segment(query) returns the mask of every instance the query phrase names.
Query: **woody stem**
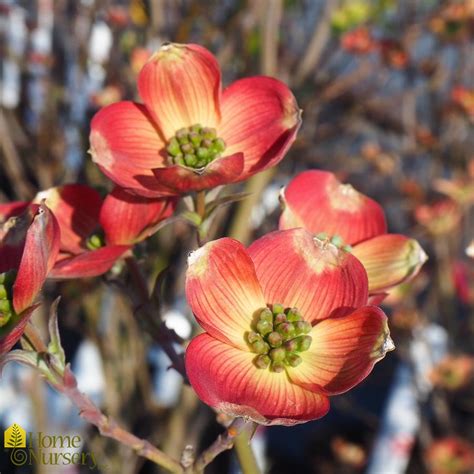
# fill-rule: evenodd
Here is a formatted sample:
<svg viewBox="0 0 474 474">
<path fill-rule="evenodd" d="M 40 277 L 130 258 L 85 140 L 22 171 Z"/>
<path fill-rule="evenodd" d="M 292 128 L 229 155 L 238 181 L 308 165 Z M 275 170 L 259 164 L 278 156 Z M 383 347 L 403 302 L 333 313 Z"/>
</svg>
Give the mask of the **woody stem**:
<svg viewBox="0 0 474 474">
<path fill-rule="evenodd" d="M 67 376 L 69 381 L 58 385 L 54 384 L 54 388 L 59 392 L 64 394 L 79 410 L 79 414 L 83 419 L 97 427 L 101 435 L 111 438 L 134 450 L 136 454 L 145 458 L 173 473 L 182 473 L 183 469 L 179 462 L 166 454 L 154 446 L 146 440 L 139 438 L 118 425 L 116 421 L 104 415 L 99 409 L 84 393 L 80 392 L 77 386 L 75 378 L 70 369 Z"/>
<path fill-rule="evenodd" d="M 223 452 L 232 448 L 236 438 L 245 428 L 247 426 L 247 422 L 242 418 L 236 418 L 228 428 L 226 432 L 222 434 L 201 454 L 192 467 L 192 472 L 199 474 L 203 473 L 206 466 L 210 464 L 217 456 Z M 250 471 L 244 471 L 245 474 L 252 472 Z"/>
</svg>

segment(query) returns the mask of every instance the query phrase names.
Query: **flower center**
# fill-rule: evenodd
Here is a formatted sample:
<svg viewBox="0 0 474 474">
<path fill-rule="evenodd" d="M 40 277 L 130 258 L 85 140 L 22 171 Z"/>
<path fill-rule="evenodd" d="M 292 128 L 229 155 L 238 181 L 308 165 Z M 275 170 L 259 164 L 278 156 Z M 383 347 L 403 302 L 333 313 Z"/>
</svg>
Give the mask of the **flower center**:
<svg viewBox="0 0 474 474">
<path fill-rule="evenodd" d="M 352 250 L 352 246 L 348 244 L 345 244 L 345 243 L 342 237 L 338 235 L 337 234 L 331 237 L 325 232 L 321 232 L 316 235 L 315 238 L 321 241 L 330 243 L 339 249 L 343 250 L 347 252 L 351 252 Z"/>
<path fill-rule="evenodd" d="M 104 237 L 102 233 L 94 233 L 88 237 L 86 241 L 86 245 L 87 249 L 92 251 L 100 248 L 104 246 L 105 245 L 105 241 Z"/>
<path fill-rule="evenodd" d="M 218 137 L 214 128 L 203 127 L 198 124 L 189 127 L 180 129 L 176 132 L 175 136 L 171 138 L 166 148 L 168 161 L 169 165 L 179 165 L 197 169 L 203 168 L 215 159 L 219 158 L 226 147 L 225 143 L 222 139 Z"/>
<path fill-rule="evenodd" d="M 299 354 L 309 349 L 313 339 L 308 335 L 312 328 L 311 324 L 303 319 L 297 308 L 285 308 L 280 304 L 273 304 L 259 312 L 257 321 L 252 326 L 252 330 L 245 334 L 245 339 L 253 353 L 257 354 L 253 362 L 257 368 L 264 369 L 268 368 L 277 373 L 285 371 L 285 366 L 296 367 L 303 362 Z"/>
<path fill-rule="evenodd" d="M 0 328 L 6 325 L 13 315 L 14 315 L 14 311 L 12 303 L 13 296 L 12 293 L 13 284 L 15 280 L 16 276 L 16 270 L 10 270 L 0 274 Z"/>
</svg>

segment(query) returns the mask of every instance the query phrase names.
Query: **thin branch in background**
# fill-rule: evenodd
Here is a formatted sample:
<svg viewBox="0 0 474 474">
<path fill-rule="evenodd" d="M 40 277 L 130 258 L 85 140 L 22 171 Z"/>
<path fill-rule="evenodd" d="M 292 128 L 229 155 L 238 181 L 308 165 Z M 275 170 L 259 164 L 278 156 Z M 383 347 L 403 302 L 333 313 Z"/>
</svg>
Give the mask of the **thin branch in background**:
<svg viewBox="0 0 474 474">
<path fill-rule="evenodd" d="M 10 183 L 14 184 L 14 191 L 20 200 L 27 200 L 31 198 L 34 193 L 32 186 L 28 182 L 20 157 L 17 152 L 15 145 L 12 139 L 9 129 L 8 119 L 4 110 L 0 107 L 0 140 L 1 148 L 4 164 L 4 170 Z"/>
<path fill-rule="evenodd" d="M 262 44 L 261 65 L 261 70 L 263 74 L 276 77 L 278 76 L 278 51 L 280 27 L 283 10 L 283 4 L 282 0 L 266 0 L 265 8 L 262 10 L 260 18 L 262 25 Z"/>
<path fill-rule="evenodd" d="M 297 69 L 294 81 L 295 85 L 301 85 L 318 64 L 325 47 L 330 37 L 331 29 L 331 17 L 338 5 L 338 0 L 327 0 L 324 4 L 324 10 L 317 25 L 316 26 L 306 51 Z"/>
</svg>

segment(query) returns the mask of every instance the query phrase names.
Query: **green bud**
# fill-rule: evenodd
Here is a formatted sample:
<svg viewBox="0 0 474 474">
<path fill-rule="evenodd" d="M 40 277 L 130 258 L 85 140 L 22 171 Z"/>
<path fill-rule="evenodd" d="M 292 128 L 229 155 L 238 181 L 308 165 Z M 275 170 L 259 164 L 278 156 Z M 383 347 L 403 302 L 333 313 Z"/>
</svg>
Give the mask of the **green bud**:
<svg viewBox="0 0 474 474">
<path fill-rule="evenodd" d="M 296 367 L 302 363 L 303 361 L 303 359 L 299 356 L 296 354 L 288 354 L 286 357 L 285 362 L 292 367 Z"/>
<path fill-rule="evenodd" d="M 296 335 L 308 334 L 311 331 L 312 327 L 310 323 L 306 321 L 298 321 L 293 325 L 295 325 Z"/>
<path fill-rule="evenodd" d="M 259 315 L 259 319 L 271 323 L 273 322 L 273 315 L 270 309 L 266 308 L 262 310 Z"/>
<path fill-rule="evenodd" d="M 212 141 L 208 139 L 204 139 L 201 144 L 202 147 L 206 148 L 210 148 L 212 145 Z"/>
<path fill-rule="evenodd" d="M 184 155 L 184 161 L 186 165 L 186 166 L 193 167 L 197 164 L 197 159 L 195 155 L 193 154 L 189 154 L 189 153 Z"/>
<path fill-rule="evenodd" d="M 271 350 L 270 351 L 268 355 L 273 360 L 271 361 L 277 362 L 281 362 L 285 359 L 286 355 L 286 353 L 285 349 L 281 348 L 275 348 Z"/>
<path fill-rule="evenodd" d="M 226 147 L 225 144 L 224 140 L 220 139 L 222 138 L 217 138 L 216 141 L 215 139 L 211 148 L 217 152 L 215 153 L 220 153 L 224 151 Z"/>
<path fill-rule="evenodd" d="M 186 164 L 184 160 L 184 157 L 182 153 L 179 153 L 174 159 L 174 164 L 182 166 L 185 166 Z"/>
<path fill-rule="evenodd" d="M 307 351 L 310 347 L 312 343 L 312 337 L 310 336 L 304 335 L 306 336 L 301 336 L 296 339 L 298 344 L 298 351 L 301 352 Z"/>
<path fill-rule="evenodd" d="M 351 251 L 352 253 L 352 246 L 348 244 L 345 245 L 341 248 L 345 251 L 350 253 Z"/>
<path fill-rule="evenodd" d="M 196 152 L 197 157 L 201 160 L 207 160 L 209 157 L 209 151 L 208 149 L 203 147 L 199 147 Z"/>
<path fill-rule="evenodd" d="M 279 313 L 284 313 L 285 308 L 284 307 L 282 304 L 279 304 L 277 303 L 272 305 L 272 311 L 274 315 L 281 314 Z"/>
<path fill-rule="evenodd" d="M 176 137 L 178 141 L 183 138 L 188 136 L 188 129 L 186 128 L 181 128 L 176 132 L 175 137 Z"/>
<path fill-rule="evenodd" d="M 216 137 L 216 129 L 207 127 L 206 127 L 202 129 L 202 132 L 201 132 L 205 140 L 214 140 Z"/>
<path fill-rule="evenodd" d="M 190 126 L 191 134 L 200 134 L 202 130 L 202 126 L 200 124 L 196 124 L 191 127 Z"/>
<path fill-rule="evenodd" d="M 276 330 L 282 335 L 284 339 L 288 339 L 294 336 L 295 332 L 295 328 L 293 324 L 291 323 L 282 323 L 277 326 Z"/>
<path fill-rule="evenodd" d="M 316 237 L 317 238 L 320 240 L 324 240 L 328 239 L 328 234 L 325 232 L 321 232 L 317 234 Z"/>
<path fill-rule="evenodd" d="M 251 332 L 247 333 L 246 338 L 247 342 L 251 344 L 257 341 L 262 341 L 262 339 L 261 335 L 253 331 L 249 331 Z"/>
<path fill-rule="evenodd" d="M 271 347 L 278 347 L 282 345 L 283 340 L 281 336 L 278 332 L 274 331 L 267 336 L 267 340 Z"/>
<path fill-rule="evenodd" d="M 196 147 L 198 147 L 201 143 L 202 139 L 198 132 L 192 132 L 189 134 L 189 138 L 192 144 Z"/>
<path fill-rule="evenodd" d="M 87 241 L 86 246 L 89 250 L 95 250 L 101 248 L 104 244 L 103 238 L 100 235 L 96 234 L 92 234 Z"/>
<path fill-rule="evenodd" d="M 273 362 L 271 367 L 274 372 L 279 373 L 283 372 L 285 369 L 284 365 L 280 362 Z"/>
<path fill-rule="evenodd" d="M 261 320 L 257 323 L 256 327 L 258 332 L 263 336 L 273 331 L 273 325 L 267 321 L 265 320 Z"/>
<path fill-rule="evenodd" d="M 0 314 L 7 315 L 11 315 L 13 312 L 13 307 L 11 302 L 12 301 L 3 299 L 1 300 L 0 301 Z"/>
<path fill-rule="evenodd" d="M 0 312 L 0 328 L 4 326 L 8 323 L 11 318 L 12 314 L 11 313 L 7 313 L 3 314 L 4 313 Z"/>
<path fill-rule="evenodd" d="M 178 155 L 180 152 L 180 146 L 178 141 L 174 136 L 170 141 L 167 147 L 167 152 L 174 157 Z"/>
<path fill-rule="evenodd" d="M 302 318 L 297 308 L 292 308 L 288 310 L 286 314 L 287 320 L 290 322 L 296 322 L 301 320 Z"/>
<path fill-rule="evenodd" d="M 268 344 L 260 340 L 261 341 L 256 341 L 253 343 L 251 345 L 253 352 L 257 353 L 258 354 L 266 354 L 269 348 Z"/>
<path fill-rule="evenodd" d="M 0 299 L 8 299 L 8 294 L 6 286 L 2 284 L 0 284 Z"/>
<path fill-rule="evenodd" d="M 186 154 L 192 154 L 194 150 L 193 147 L 190 143 L 187 143 L 183 145 L 182 144 L 181 149 L 182 153 L 186 156 Z"/>
<path fill-rule="evenodd" d="M 276 314 L 274 318 L 274 322 L 277 326 L 277 324 L 285 323 L 287 322 L 287 318 L 285 314 L 283 313 L 278 313 L 280 314 Z"/>
<path fill-rule="evenodd" d="M 298 343 L 296 339 L 291 339 L 287 341 L 286 341 L 284 345 L 285 349 L 289 352 L 293 352 L 297 350 L 298 348 Z"/>
<path fill-rule="evenodd" d="M 268 355 L 258 355 L 254 360 L 254 364 L 259 368 L 264 369 L 268 368 L 271 362 L 271 360 Z"/>
</svg>

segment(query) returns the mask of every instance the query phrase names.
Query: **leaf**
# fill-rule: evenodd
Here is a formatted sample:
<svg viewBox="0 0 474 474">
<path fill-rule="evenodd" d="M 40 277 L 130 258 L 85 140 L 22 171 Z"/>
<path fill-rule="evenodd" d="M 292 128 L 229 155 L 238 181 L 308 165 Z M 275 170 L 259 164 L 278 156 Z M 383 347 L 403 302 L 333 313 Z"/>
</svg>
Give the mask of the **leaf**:
<svg viewBox="0 0 474 474">
<path fill-rule="evenodd" d="M 66 361 L 64 349 L 62 348 L 59 330 L 58 321 L 57 310 L 60 299 L 59 296 L 51 305 L 48 325 L 50 338 L 50 341 L 48 345 L 48 352 L 55 356 L 60 363 L 63 368 L 64 368 Z"/>
</svg>

